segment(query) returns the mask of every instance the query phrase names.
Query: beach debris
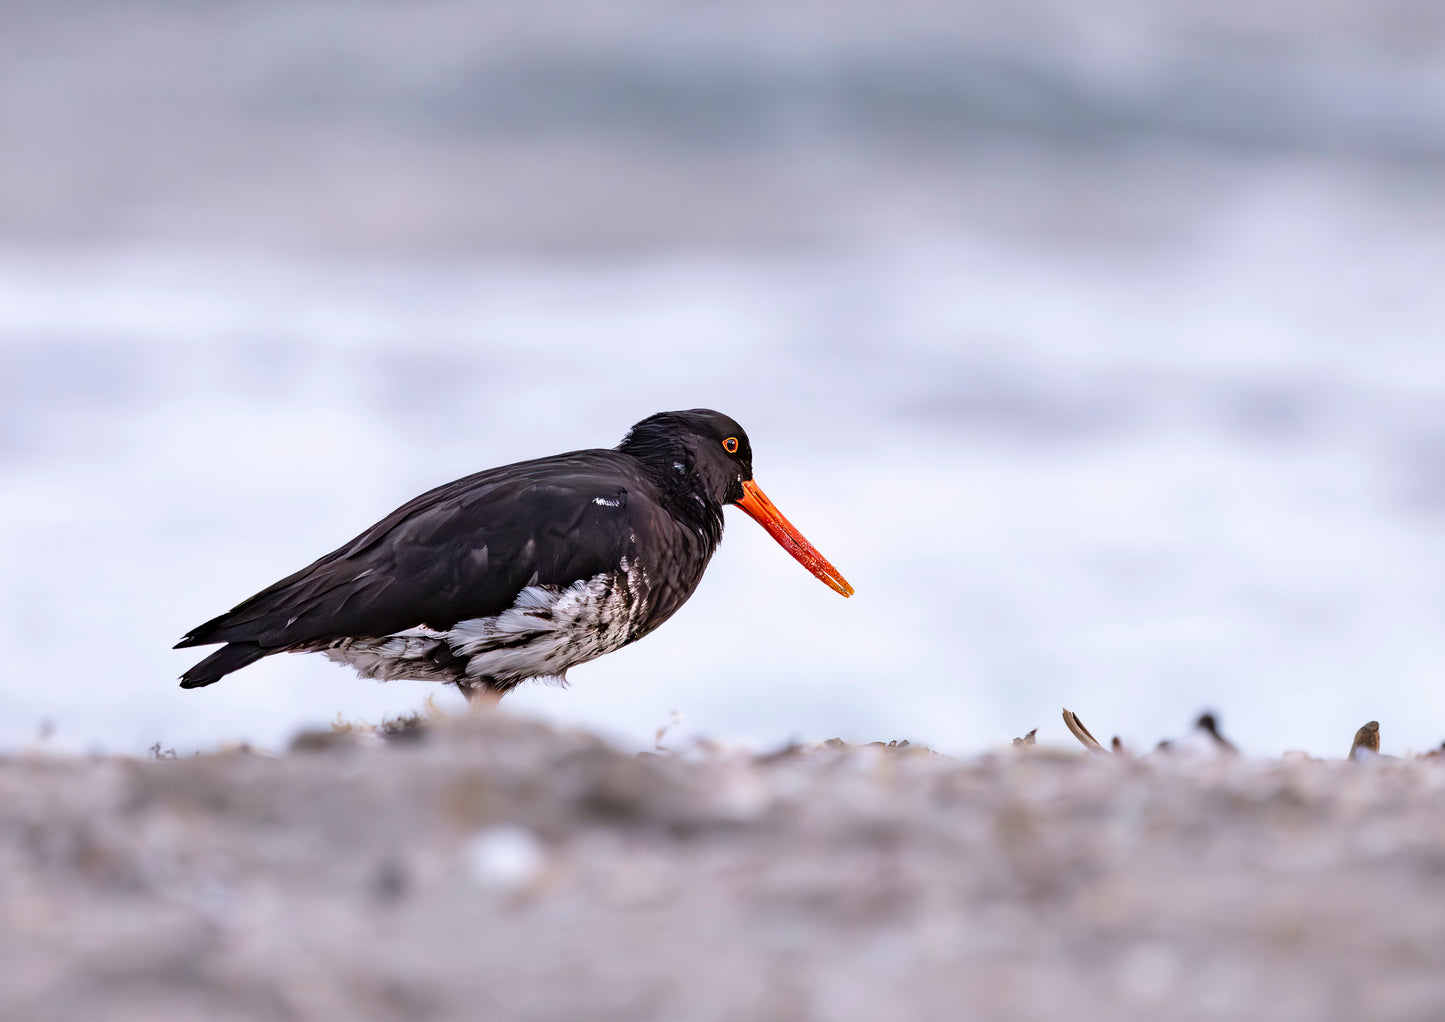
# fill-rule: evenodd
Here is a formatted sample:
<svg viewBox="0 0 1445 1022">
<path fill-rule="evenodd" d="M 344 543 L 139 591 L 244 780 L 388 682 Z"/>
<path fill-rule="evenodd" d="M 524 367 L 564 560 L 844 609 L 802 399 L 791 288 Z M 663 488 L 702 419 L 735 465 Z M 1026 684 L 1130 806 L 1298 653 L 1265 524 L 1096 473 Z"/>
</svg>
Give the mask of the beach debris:
<svg viewBox="0 0 1445 1022">
<path fill-rule="evenodd" d="M 1154 753 L 1198 759 L 1210 759 L 1239 756 L 1239 749 L 1221 734 L 1216 717 L 1212 712 L 1203 712 L 1195 721 L 1194 727 L 1184 737 L 1159 742 Z"/>
<path fill-rule="evenodd" d="M 1074 712 L 1064 707 L 1062 712 L 1065 725 L 1069 730 L 1085 747 L 1091 753 L 1101 756 L 1111 756 L 1112 754 L 1092 735 Z"/>
<path fill-rule="evenodd" d="M 679 710 L 675 709 L 670 712 L 669 719 L 654 732 L 654 748 L 657 752 L 670 755 L 675 754 L 674 750 L 662 743 L 669 732 L 683 724 L 684 720 L 683 714 Z"/>
<path fill-rule="evenodd" d="M 357 746 L 363 739 L 362 733 L 352 730 L 339 730 L 334 727 L 326 729 L 305 729 L 297 733 L 291 740 L 288 748 L 290 752 L 323 752 L 339 748 Z"/>
<path fill-rule="evenodd" d="M 1379 755 L 1380 738 L 1378 721 L 1372 720 L 1360 727 L 1356 732 L 1347 758 L 1352 761 L 1367 759 Z"/>
<path fill-rule="evenodd" d="M 1212 712 L 1205 712 L 1198 717 L 1195 725 L 1196 731 L 1202 733 L 1212 740 L 1219 752 L 1228 755 L 1239 755 L 1239 749 L 1221 734 L 1216 717 Z"/>
</svg>

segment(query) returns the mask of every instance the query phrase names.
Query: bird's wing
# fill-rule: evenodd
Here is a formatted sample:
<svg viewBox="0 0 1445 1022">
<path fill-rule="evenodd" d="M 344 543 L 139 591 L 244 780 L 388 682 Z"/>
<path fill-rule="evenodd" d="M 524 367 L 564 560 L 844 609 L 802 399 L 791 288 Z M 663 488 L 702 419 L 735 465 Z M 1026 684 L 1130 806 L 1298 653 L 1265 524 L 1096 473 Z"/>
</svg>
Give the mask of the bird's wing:
<svg viewBox="0 0 1445 1022">
<path fill-rule="evenodd" d="M 221 642 L 258 642 L 262 647 L 283 648 L 333 637 L 390 634 L 423 625 L 441 629 L 470 618 L 494 616 L 509 607 L 526 585 L 565 586 L 615 568 L 635 547 L 639 531 L 654 527 L 659 510 L 639 474 L 618 463 L 615 452 L 597 451 L 570 454 L 478 473 L 420 495 L 343 546 L 187 634 L 177 648 Z"/>
</svg>

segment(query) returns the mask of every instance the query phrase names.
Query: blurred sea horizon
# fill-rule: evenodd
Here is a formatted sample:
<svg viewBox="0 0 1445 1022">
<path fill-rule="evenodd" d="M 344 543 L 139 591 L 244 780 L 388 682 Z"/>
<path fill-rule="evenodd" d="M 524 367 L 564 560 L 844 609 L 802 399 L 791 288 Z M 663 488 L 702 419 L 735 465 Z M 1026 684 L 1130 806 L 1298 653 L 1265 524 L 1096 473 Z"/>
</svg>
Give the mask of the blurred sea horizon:
<svg viewBox="0 0 1445 1022">
<path fill-rule="evenodd" d="M 982 5 L 964 17 L 930 5 L 702 7 L 131 3 L 7 10 L 0 59 L 0 593 L 0 747 L 24 746 L 48 720 L 66 746 L 136 752 L 155 742 L 185 750 L 236 739 L 275 746 L 301 726 L 461 702 L 431 685 L 366 682 L 318 657 L 274 657 L 201 692 L 181 693 L 174 679 L 202 651 L 168 649 L 189 628 L 336 546 L 421 490 L 493 464 L 616 442 L 634 421 L 663 408 L 717 406 L 750 430 L 760 484 L 859 590 L 839 601 L 738 515 L 693 601 L 647 641 L 573 671 L 567 692 L 535 685 L 503 705 L 643 745 L 680 710 L 674 742 L 696 734 L 765 747 L 795 738 L 916 739 L 948 752 L 985 748 L 1056 720 L 1062 704 L 1142 751 L 1210 706 L 1248 752 L 1343 755 L 1356 726 L 1379 718 L 1389 752 L 1445 740 L 1445 399 L 1440 280 L 1445 272 L 1445 15 L 1423 2 L 1250 5 Z"/>
</svg>

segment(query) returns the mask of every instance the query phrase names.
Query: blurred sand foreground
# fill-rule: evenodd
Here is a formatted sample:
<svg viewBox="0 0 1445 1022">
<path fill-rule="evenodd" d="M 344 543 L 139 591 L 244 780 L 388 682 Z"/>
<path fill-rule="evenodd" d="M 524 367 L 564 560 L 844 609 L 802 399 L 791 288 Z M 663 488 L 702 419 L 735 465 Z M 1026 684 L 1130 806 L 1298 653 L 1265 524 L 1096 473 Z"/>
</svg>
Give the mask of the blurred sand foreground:
<svg viewBox="0 0 1445 1022">
<path fill-rule="evenodd" d="M 584 733 L 562 733 L 488 712 L 387 742 L 313 736 L 278 758 L 236 752 L 175 760 L 17 756 L 0 763 L 0 1018 L 29 1020 L 762 1019 L 1038 1018 L 1439 1019 L 1445 987 L 1445 767 L 1426 761 L 1110 761 L 1038 748 L 960 761 L 912 750 L 820 748 L 763 758 L 717 751 L 683 757 L 625 754 Z"/>
</svg>

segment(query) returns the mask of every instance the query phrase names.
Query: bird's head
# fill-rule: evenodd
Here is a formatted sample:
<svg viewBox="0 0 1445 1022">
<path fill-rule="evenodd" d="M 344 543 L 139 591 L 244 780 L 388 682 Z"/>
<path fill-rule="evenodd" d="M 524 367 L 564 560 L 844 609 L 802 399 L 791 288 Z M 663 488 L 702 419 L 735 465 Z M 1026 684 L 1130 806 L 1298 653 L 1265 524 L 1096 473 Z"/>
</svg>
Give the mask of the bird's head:
<svg viewBox="0 0 1445 1022">
<path fill-rule="evenodd" d="M 668 486 L 688 490 L 690 495 L 717 507 L 732 504 L 740 507 L 813 574 L 844 597 L 853 595 L 853 587 L 782 515 L 753 480 L 753 452 L 747 434 L 734 419 L 710 409 L 657 413 L 634 425 L 617 449 L 640 459 Z"/>
</svg>

